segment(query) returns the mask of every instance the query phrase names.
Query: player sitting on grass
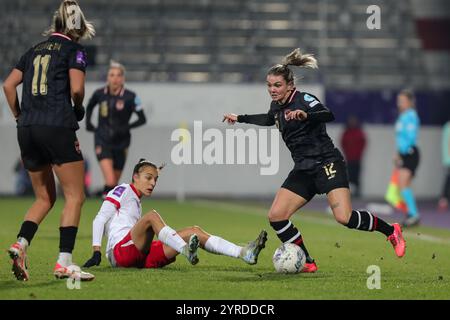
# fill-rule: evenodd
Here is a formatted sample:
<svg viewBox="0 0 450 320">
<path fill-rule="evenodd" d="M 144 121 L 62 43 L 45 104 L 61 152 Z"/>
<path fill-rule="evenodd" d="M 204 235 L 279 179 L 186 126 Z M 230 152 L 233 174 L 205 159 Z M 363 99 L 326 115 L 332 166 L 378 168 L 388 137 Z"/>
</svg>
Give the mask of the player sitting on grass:
<svg viewBox="0 0 450 320">
<path fill-rule="evenodd" d="M 267 232 L 263 230 L 255 241 L 250 242 L 247 246 L 243 247 L 234 244 L 218 236 L 210 235 L 197 226 L 187 228 L 177 231 L 166 225 L 158 213 L 154 210 L 142 216 L 141 197 L 151 195 L 157 183 L 160 168 L 148 161 L 141 159 L 133 170 L 132 183 L 119 185 L 109 192 L 102 206 L 93 223 L 93 256 L 85 263 L 84 267 L 90 267 L 101 263 L 101 247 L 102 237 L 105 231 L 108 239 L 106 254 L 111 265 L 115 267 L 160 268 L 175 261 L 175 257 L 179 254 L 186 256 L 189 262 L 194 265 L 198 263 L 197 249 L 199 246 L 209 252 L 242 259 L 249 264 L 256 264 L 259 253 L 264 248 L 267 237 Z M 153 241 L 153 235 L 157 235 L 159 240 Z"/>
</svg>

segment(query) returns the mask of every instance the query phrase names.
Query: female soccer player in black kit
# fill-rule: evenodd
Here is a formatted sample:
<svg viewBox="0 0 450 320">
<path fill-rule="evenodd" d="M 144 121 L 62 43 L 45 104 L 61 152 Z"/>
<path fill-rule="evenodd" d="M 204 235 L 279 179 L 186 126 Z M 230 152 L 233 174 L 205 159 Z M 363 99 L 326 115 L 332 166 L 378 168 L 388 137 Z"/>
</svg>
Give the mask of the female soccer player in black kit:
<svg viewBox="0 0 450 320">
<path fill-rule="evenodd" d="M 65 203 L 60 222 L 60 252 L 53 274 L 58 278 L 75 277 L 82 280 L 92 280 L 95 276 L 81 271 L 72 261 L 72 251 L 74 247 L 82 207 L 84 200 L 84 163 L 75 132 L 79 127 L 78 122 L 85 116 L 83 106 L 85 71 L 87 60 L 85 49 L 78 43 L 81 38 L 91 38 L 95 33 L 93 26 L 86 21 L 76 1 L 62 1 L 59 8 L 54 15 L 52 25 L 44 35 L 49 35 L 48 39 L 34 46 L 24 54 L 3 84 L 8 103 L 17 123 L 17 134 L 23 162 L 30 175 L 36 200 L 26 214 L 16 242 L 8 250 L 13 266 L 12 270 L 18 280 L 29 280 L 26 252 L 40 224 L 53 206 L 56 198 L 54 172 L 58 178 L 64 194 Z M 22 83 L 22 100 L 20 106 L 16 89 Z"/>
<path fill-rule="evenodd" d="M 138 96 L 133 92 L 124 88 L 125 74 L 125 68 L 119 63 L 112 61 L 108 73 L 106 87 L 96 90 L 90 100 L 87 106 L 86 117 L 86 130 L 95 132 L 95 150 L 105 182 L 103 193 L 104 196 L 118 184 L 122 172 L 126 161 L 127 153 L 131 138 L 130 129 L 146 124 L 146 118 L 141 106 L 141 102 Z M 92 111 L 97 104 L 99 107 L 98 126 L 95 128 L 91 121 Z M 137 113 L 138 119 L 130 124 L 129 121 L 133 113 Z"/>
<path fill-rule="evenodd" d="M 296 49 L 284 58 L 283 63 L 276 65 L 269 69 L 267 76 L 267 82 L 268 90 L 272 100 L 268 113 L 251 115 L 224 114 L 224 121 L 233 124 L 237 122 L 268 126 L 276 125 L 292 155 L 295 165 L 276 195 L 268 215 L 270 224 L 279 238 L 284 243 L 295 243 L 303 249 L 307 257 L 305 265 L 302 272 L 314 272 L 318 269 L 316 263 L 309 254 L 302 238 L 301 234 L 289 219 L 297 210 L 301 208 L 317 194 L 327 193 L 328 201 L 336 220 L 348 228 L 366 231 L 378 231 L 386 235 L 393 246 L 398 257 L 402 257 L 405 252 L 405 244 L 399 224 L 391 225 L 367 211 L 357 211 L 352 209 L 346 165 L 340 152 L 334 145 L 327 133 L 325 123 L 334 120 L 334 115 L 313 95 L 305 92 L 297 91 L 295 87 L 293 73 L 289 66 L 317 68 L 317 60 L 311 55 L 301 53 L 300 49 Z"/>
</svg>

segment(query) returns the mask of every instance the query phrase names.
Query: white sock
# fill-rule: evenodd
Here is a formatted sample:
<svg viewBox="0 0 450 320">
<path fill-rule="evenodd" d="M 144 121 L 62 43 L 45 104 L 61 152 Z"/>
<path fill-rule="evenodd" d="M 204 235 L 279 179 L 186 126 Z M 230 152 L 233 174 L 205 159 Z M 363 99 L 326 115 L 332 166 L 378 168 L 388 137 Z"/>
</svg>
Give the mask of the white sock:
<svg viewBox="0 0 450 320">
<path fill-rule="evenodd" d="M 17 240 L 17 241 L 21 246 L 22 248 L 26 250 L 29 245 L 28 240 L 24 239 L 26 238 L 20 237 Z"/>
<path fill-rule="evenodd" d="M 236 245 L 220 237 L 218 237 L 213 235 L 209 237 L 209 238 L 206 242 L 204 248 L 207 251 L 211 253 L 224 255 L 232 257 L 239 258 L 240 253 L 242 249 L 242 247 Z"/>
<path fill-rule="evenodd" d="M 176 232 L 175 230 L 168 226 L 164 226 L 160 231 L 158 235 L 158 239 L 165 244 L 169 246 L 175 250 L 180 253 L 183 253 L 183 248 L 185 248 L 187 244 L 186 243 Z"/>
<path fill-rule="evenodd" d="M 64 267 L 66 267 L 72 264 L 72 254 L 70 253 L 64 252 L 60 252 L 58 258 L 57 263 Z"/>
</svg>

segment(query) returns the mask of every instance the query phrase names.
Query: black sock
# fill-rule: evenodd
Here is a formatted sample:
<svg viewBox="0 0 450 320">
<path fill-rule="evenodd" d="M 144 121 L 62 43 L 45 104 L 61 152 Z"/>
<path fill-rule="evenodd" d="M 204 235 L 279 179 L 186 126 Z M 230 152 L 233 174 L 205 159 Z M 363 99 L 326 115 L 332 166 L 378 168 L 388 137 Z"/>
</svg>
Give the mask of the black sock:
<svg viewBox="0 0 450 320">
<path fill-rule="evenodd" d="M 383 220 L 375 216 L 367 211 L 359 211 L 353 210 L 351 216 L 347 225 L 346 226 L 351 229 L 356 229 L 364 231 L 369 231 L 371 232 L 375 230 L 380 232 L 388 236 L 392 234 L 394 230 L 394 228 Z"/>
<path fill-rule="evenodd" d="M 288 242 L 296 244 L 301 247 L 305 254 L 307 262 L 310 263 L 314 261 L 309 255 L 301 235 L 297 228 L 293 225 L 291 221 L 287 220 L 282 220 L 284 221 L 270 222 L 271 227 L 275 230 L 279 239 L 284 243 Z"/>
<path fill-rule="evenodd" d="M 38 226 L 35 222 L 29 221 L 24 221 L 21 226 L 21 228 L 17 236 L 18 238 L 21 237 L 25 238 L 28 242 L 29 246 L 30 245 L 33 238 L 36 232 L 37 232 Z"/>
<path fill-rule="evenodd" d="M 387 236 L 387 237 L 391 235 L 394 231 L 394 227 L 383 220 L 379 218 L 375 218 L 378 220 L 376 220 L 377 222 L 375 226 L 375 230 L 380 232 Z"/>
<path fill-rule="evenodd" d="M 72 253 L 73 249 L 74 249 L 75 241 L 77 233 L 78 228 L 73 226 L 68 226 L 70 227 L 60 227 L 60 244 L 59 249 L 60 247 L 60 252 Z"/>
</svg>

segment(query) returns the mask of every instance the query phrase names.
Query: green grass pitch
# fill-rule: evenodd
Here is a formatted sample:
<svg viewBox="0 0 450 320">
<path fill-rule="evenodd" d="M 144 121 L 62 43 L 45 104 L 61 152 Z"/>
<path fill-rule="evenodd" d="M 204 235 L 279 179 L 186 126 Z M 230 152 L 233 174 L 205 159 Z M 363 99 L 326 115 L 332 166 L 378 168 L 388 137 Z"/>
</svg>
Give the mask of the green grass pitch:
<svg viewBox="0 0 450 320">
<path fill-rule="evenodd" d="M 229 202 L 189 201 L 185 203 L 163 200 L 143 201 L 144 212 L 154 208 L 162 215 L 167 224 L 177 229 L 197 224 L 210 233 L 218 235 L 239 244 L 252 240 L 264 228 L 270 233 L 267 247 L 262 251 L 257 266 L 249 266 L 239 260 L 200 251 L 200 264 L 191 267 L 183 257 L 179 257 L 176 262 L 162 269 L 112 269 L 103 255 L 101 266 L 89 269 L 97 278 L 91 283 L 81 283 L 81 289 L 68 290 L 66 281 L 54 279 L 52 271 L 58 251 L 59 232 L 58 226 L 62 203 L 60 199 L 40 227 L 29 251 L 31 281 L 23 282 L 16 281 L 10 270 L 10 261 L 5 249 L 14 241 L 23 216 L 33 199 L 0 199 L 0 246 L 3 252 L 0 256 L 0 299 L 258 299 L 450 299 L 450 231 L 421 227 L 406 232 L 407 248 L 406 256 L 401 260 L 396 257 L 391 246 L 382 234 L 353 231 L 339 225 L 330 217 L 323 214 L 304 211 L 292 218 L 300 229 L 310 252 L 318 263 L 319 271 L 315 274 L 284 275 L 275 273 L 272 264 L 272 255 L 279 243 L 266 218 L 267 207 Z M 100 200 L 90 199 L 85 204 L 74 253 L 74 261 L 81 265 L 91 254 L 91 223 L 100 205 Z M 379 266 L 381 271 L 381 289 L 368 290 L 367 285 L 367 268 L 372 265 Z"/>
</svg>

